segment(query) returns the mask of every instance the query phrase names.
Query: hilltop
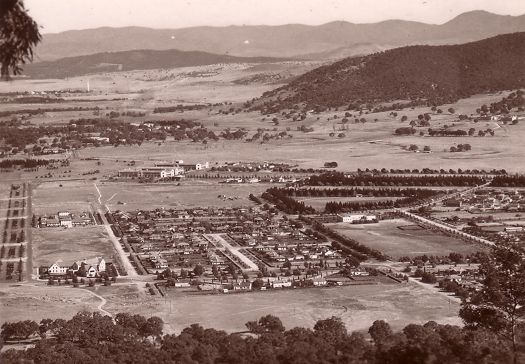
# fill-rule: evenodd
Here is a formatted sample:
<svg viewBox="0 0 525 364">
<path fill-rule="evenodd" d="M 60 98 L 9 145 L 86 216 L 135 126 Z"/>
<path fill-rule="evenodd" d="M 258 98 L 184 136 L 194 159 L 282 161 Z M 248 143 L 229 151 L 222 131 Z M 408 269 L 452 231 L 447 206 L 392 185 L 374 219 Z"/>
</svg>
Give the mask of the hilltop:
<svg viewBox="0 0 525 364">
<path fill-rule="evenodd" d="M 385 49 L 408 45 L 422 44 L 435 45 L 464 43 L 479 40 L 501 34 L 525 31 L 525 16 L 504 16 L 481 11 L 474 11 L 462 14 L 443 24 L 437 25 L 411 21 L 391 20 L 368 24 L 356 24 L 344 21 L 338 21 L 316 26 L 293 24 L 274 26 L 240 26 L 212 27 L 206 26 L 177 29 L 154 29 L 141 27 L 103 28 L 69 31 L 53 34 L 44 34 L 43 41 L 36 49 L 37 58 L 44 61 L 66 57 L 97 53 L 144 49 L 164 50 L 175 49 L 186 51 L 198 51 L 239 56 L 303 57 L 304 55 L 315 54 L 322 60 L 326 52 L 330 53 L 342 48 L 352 48 L 360 44 L 370 44 L 369 48 L 373 51 L 378 47 Z"/>
<path fill-rule="evenodd" d="M 271 112 L 300 105 L 309 108 L 325 109 L 329 107 L 345 106 L 351 109 L 359 107 L 363 104 L 374 104 L 402 100 L 407 100 L 413 104 L 441 104 L 454 101 L 478 93 L 519 88 L 525 86 L 525 32 L 499 36 L 476 42 L 451 46 L 411 46 L 394 49 L 362 57 L 348 58 L 330 65 L 317 68 L 299 77 L 287 85 L 266 93 L 253 104 L 256 108 Z"/>
<path fill-rule="evenodd" d="M 182 51 L 174 49 L 170 50 L 139 50 L 116 52 L 107 52 L 84 56 L 69 57 L 56 60 L 29 64 L 24 69 L 24 74 L 32 78 L 61 78 L 77 76 L 93 73 L 139 70 L 199 66 L 223 63 L 261 63 L 283 61 L 283 58 L 258 57 L 237 57 L 197 51 Z"/>
</svg>

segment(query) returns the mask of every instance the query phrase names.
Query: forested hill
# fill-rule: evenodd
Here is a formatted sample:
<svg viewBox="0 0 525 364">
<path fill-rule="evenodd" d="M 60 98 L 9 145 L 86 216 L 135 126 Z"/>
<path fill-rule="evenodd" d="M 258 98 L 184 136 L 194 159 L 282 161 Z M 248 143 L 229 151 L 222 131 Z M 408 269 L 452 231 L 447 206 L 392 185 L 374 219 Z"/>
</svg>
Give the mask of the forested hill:
<svg viewBox="0 0 525 364">
<path fill-rule="evenodd" d="M 309 109 L 342 106 L 354 108 L 356 104 L 384 102 L 398 100 L 427 101 L 432 104 L 440 104 L 453 101 L 482 92 L 520 88 L 525 86 L 525 32 L 502 35 L 480 41 L 465 44 L 449 46 L 413 46 L 398 48 L 362 57 L 348 58 L 330 65 L 315 69 L 303 75 L 287 85 L 266 93 L 254 105 L 269 112 L 280 110 L 299 104 Z"/>
<path fill-rule="evenodd" d="M 256 57 L 239 57 L 196 51 L 183 51 L 173 49 L 169 50 L 139 50 L 99 53 L 90 55 L 64 58 L 56 60 L 29 64 L 24 67 L 24 74 L 32 78 L 63 78 L 95 73 L 121 71 L 198 66 L 222 63 L 259 63 L 280 61 L 284 58 Z"/>
</svg>

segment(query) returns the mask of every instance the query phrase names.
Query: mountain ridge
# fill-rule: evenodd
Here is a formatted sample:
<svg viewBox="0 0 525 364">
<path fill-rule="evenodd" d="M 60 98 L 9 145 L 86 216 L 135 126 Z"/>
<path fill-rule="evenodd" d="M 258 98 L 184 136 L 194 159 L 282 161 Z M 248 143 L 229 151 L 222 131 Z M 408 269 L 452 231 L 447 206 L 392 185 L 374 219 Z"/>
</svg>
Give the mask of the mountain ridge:
<svg viewBox="0 0 525 364">
<path fill-rule="evenodd" d="M 288 24 L 273 26 L 262 25 L 246 26 L 233 25 L 224 27 L 202 26 L 174 29 L 157 29 L 133 26 L 118 28 L 105 27 L 83 30 L 72 30 L 60 33 L 52 33 L 44 34 L 43 41 L 36 49 L 36 60 L 47 60 L 112 51 L 120 51 L 138 49 L 152 49 L 156 50 L 177 49 L 184 51 L 203 51 L 211 53 L 244 56 L 296 57 L 305 54 L 330 52 L 342 47 L 348 47 L 358 43 L 388 44 L 394 47 L 416 44 L 439 44 L 462 43 L 478 40 L 501 34 L 525 31 L 525 14 L 520 16 L 500 15 L 482 11 L 472 11 L 460 15 L 442 24 L 427 24 L 421 22 L 391 19 L 375 23 L 359 24 L 342 21 L 336 21 L 318 25 Z"/>
<path fill-rule="evenodd" d="M 115 52 L 104 52 L 80 56 L 62 58 L 57 60 L 33 63 L 25 66 L 23 74 L 28 77 L 37 79 L 74 77 L 93 73 L 140 70 L 172 68 L 210 65 L 221 63 L 261 63 L 285 61 L 290 59 L 266 57 L 238 57 L 227 55 L 221 55 L 198 51 L 158 50 L 143 49 Z"/>
</svg>

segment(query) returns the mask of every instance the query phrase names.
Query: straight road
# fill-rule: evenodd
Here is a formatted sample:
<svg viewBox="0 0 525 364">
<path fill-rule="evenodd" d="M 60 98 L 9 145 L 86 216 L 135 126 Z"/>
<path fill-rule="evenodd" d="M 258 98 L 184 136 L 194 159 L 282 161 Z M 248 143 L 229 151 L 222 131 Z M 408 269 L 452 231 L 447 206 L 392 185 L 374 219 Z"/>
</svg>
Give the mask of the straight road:
<svg viewBox="0 0 525 364">
<path fill-rule="evenodd" d="M 107 232 L 110 239 L 111 240 L 123 266 L 127 273 L 128 277 L 133 278 L 137 277 L 138 275 L 134 267 L 130 262 L 126 253 L 123 249 L 120 243 L 117 238 L 114 234 L 109 223 L 106 218 L 105 214 L 98 208 L 98 213 L 100 214 L 103 224 Z"/>
</svg>

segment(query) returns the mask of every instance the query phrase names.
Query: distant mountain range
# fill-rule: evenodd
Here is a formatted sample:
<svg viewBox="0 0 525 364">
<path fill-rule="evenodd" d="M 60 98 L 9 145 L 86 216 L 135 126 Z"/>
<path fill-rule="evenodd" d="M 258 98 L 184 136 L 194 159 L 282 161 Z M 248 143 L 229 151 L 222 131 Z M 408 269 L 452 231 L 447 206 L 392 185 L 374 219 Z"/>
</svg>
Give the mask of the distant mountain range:
<svg viewBox="0 0 525 364">
<path fill-rule="evenodd" d="M 437 46 L 411 46 L 398 48 L 362 57 L 347 58 L 332 64 L 314 69 L 295 79 L 287 85 L 266 93 L 254 103 L 253 107 L 269 113 L 292 108 L 297 105 L 304 109 L 325 109 L 329 107 L 343 107 L 353 109 L 363 104 L 405 100 L 415 103 L 441 104 L 455 101 L 478 93 L 521 88 L 525 86 L 525 32 L 502 35 L 480 41 L 459 45 Z"/>
<path fill-rule="evenodd" d="M 525 16 L 503 16 L 481 11 L 473 11 L 458 16 L 441 26 L 410 21 L 391 20 L 370 24 L 355 24 L 343 21 L 329 23 L 317 26 L 298 25 L 264 26 L 197 27 L 178 29 L 154 29 L 138 27 L 112 28 L 104 28 L 68 31 L 56 34 L 45 34 L 42 43 L 36 49 L 36 61 L 54 59 L 105 52 L 114 52 L 140 49 L 198 51 L 239 56 L 299 57 L 315 55 L 319 60 L 341 55 L 346 56 L 407 45 L 424 44 L 436 45 L 441 44 L 458 44 L 482 39 L 501 34 L 525 31 Z"/>
<path fill-rule="evenodd" d="M 63 58 L 57 60 L 34 63 L 25 65 L 23 74 L 32 78 L 63 78 L 95 73 L 122 71 L 198 66 L 222 63 L 264 63 L 281 61 L 285 58 L 257 57 L 239 57 L 196 51 L 162 50 L 132 50 L 128 51 L 97 53 L 90 55 Z"/>
</svg>

